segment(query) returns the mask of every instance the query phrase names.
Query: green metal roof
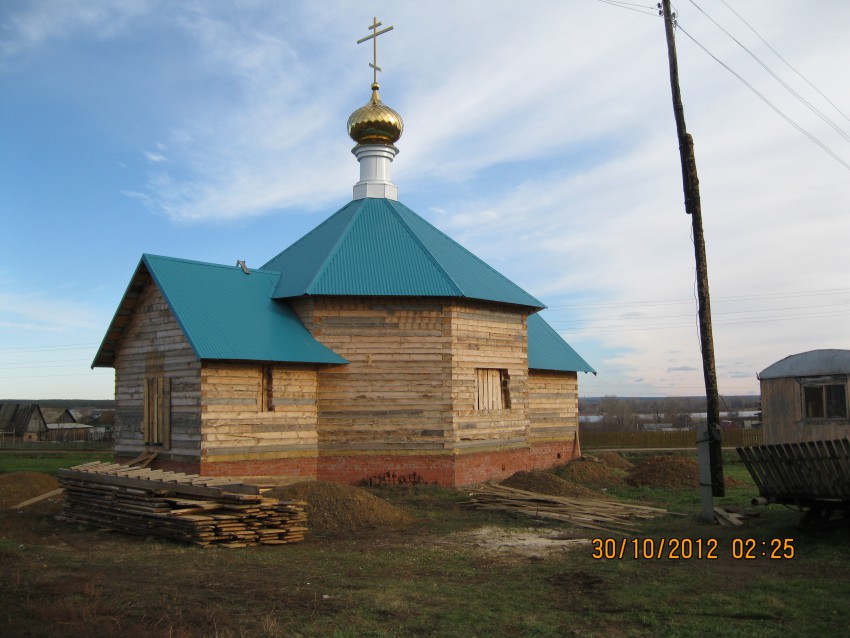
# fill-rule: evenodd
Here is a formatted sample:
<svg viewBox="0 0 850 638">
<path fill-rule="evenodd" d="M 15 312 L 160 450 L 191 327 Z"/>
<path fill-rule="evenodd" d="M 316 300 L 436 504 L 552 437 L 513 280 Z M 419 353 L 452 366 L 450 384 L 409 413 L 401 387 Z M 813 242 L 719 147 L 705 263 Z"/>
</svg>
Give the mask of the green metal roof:
<svg viewBox="0 0 850 638">
<path fill-rule="evenodd" d="M 368 198 L 351 202 L 261 268 L 246 275 L 241 268 L 144 254 L 91 367 L 111 367 L 124 331 L 150 274 L 162 293 L 197 357 L 203 359 L 343 364 L 347 361 L 312 337 L 284 299 L 303 295 L 404 296 L 456 297 L 487 300 L 539 309 L 544 305 L 400 203 L 388 199 Z M 532 313 L 527 320 L 529 369 L 596 373 L 539 315 Z"/>
<path fill-rule="evenodd" d="M 596 371 L 538 314 L 528 316 L 527 325 L 528 351 L 528 365 L 529 369 L 578 372 L 589 372 L 595 375 Z"/>
<path fill-rule="evenodd" d="M 141 291 L 140 274 L 146 269 L 159 288 L 198 358 L 204 359 L 343 364 L 347 361 L 314 339 L 288 304 L 271 298 L 280 277 L 280 273 L 255 270 L 246 275 L 240 268 L 144 254 L 142 260 L 91 367 L 111 366 L 114 361 L 115 348 L 127 319 Z"/>
<path fill-rule="evenodd" d="M 364 198 L 350 203 L 263 266 L 263 270 L 280 272 L 281 276 L 274 294 L 275 298 L 290 298 L 304 295 L 417 296 L 457 297 L 493 301 L 542 309 L 543 304 L 398 201 L 381 198 Z"/>
</svg>

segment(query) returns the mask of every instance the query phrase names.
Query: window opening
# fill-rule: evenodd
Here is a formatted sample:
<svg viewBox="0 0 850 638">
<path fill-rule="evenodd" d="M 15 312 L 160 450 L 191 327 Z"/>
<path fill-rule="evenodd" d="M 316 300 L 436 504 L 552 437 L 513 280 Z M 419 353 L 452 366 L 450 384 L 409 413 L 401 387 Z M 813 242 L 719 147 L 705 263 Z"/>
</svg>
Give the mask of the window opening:
<svg viewBox="0 0 850 638">
<path fill-rule="evenodd" d="M 848 419 L 846 384 L 820 384 L 818 385 L 804 385 L 803 389 L 805 418 L 810 419 Z"/>
<path fill-rule="evenodd" d="M 510 398 L 509 377 L 507 370 L 501 369 L 476 369 L 476 393 L 475 410 L 497 410 L 510 408 L 511 404 Z"/>
<path fill-rule="evenodd" d="M 259 411 L 265 412 L 274 411 L 274 398 L 273 375 L 273 366 L 269 365 L 261 366 L 260 375 L 260 384 L 258 401 Z"/>
<path fill-rule="evenodd" d="M 171 427 L 171 378 L 158 376 L 145 378 L 144 395 L 144 404 L 142 426 L 142 432 L 145 445 L 162 447 L 165 451 L 170 449 Z"/>
</svg>

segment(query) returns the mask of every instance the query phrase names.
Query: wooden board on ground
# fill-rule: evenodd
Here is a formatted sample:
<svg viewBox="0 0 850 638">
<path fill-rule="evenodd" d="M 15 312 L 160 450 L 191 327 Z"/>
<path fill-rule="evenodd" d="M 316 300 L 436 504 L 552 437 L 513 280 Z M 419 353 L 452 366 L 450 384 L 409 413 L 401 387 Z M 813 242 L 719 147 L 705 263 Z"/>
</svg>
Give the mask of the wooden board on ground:
<svg viewBox="0 0 850 638">
<path fill-rule="evenodd" d="M 92 463 L 57 472 L 66 495 L 61 519 L 138 535 L 168 538 L 196 544 L 204 547 L 213 545 L 231 547 L 284 544 L 303 541 L 307 523 L 306 504 L 300 501 L 282 501 L 262 496 L 258 487 L 192 475 L 144 470 L 129 477 L 125 475 L 127 467 Z M 235 487 L 241 492 L 230 492 Z"/>
</svg>

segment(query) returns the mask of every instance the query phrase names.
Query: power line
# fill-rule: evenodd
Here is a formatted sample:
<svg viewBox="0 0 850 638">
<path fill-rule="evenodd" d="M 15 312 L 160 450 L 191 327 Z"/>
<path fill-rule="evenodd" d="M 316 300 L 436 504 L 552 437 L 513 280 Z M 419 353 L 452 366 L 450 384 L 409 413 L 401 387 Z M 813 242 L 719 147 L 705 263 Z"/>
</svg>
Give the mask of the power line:
<svg viewBox="0 0 850 638">
<path fill-rule="evenodd" d="M 735 315 L 765 313 L 774 313 L 791 310 L 811 310 L 817 308 L 830 308 L 841 307 L 850 305 L 850 301 L 834 304 L 828 304 L 820 306 L 788 306 L 779 308 L 765 309 L 741 310 L 734 310 L 718 312 L 713 312 L 714 315 Z M 578 323 L 598 321 L 619 321 L 625 319 L 644 320 L 648 320 L 692 317 L 692 312 L 687 314 L 645 316 L 619 317 L 608 319 L 601 317 L 591 317 L 580 319 L 553 320 L 548 323 Z"/>
<path fill-rule="evenodd" d="M 818 93 L 841 115 L 850 122 L 850 118 L 836 105 L 817 87 L 803 75 L 793 66 L 772 46 L 736 11 L 724 0 L 719 0 L 743 22 L 770 50 L 787 66 Z"/>
<path fill-rule="evenodd" d="M 70 363 L 84 363 L 90 360 L 88 359 L 81 359 L 76 359 L 47 360 L 12 361 L 0 361 L 0 366 L 27 365 L 35 362 L 41 364 Z"/>
<path fill-rule="evenodd" d="M 89 371 L 84 373 L 62 374 L 36 375 L 22 375 L 6 376 L 0 377 L 0 379 L 29 379 L 34 378 L 39 379 L 43 378 L 66 377 L 73 377 L 88 378 L 92 376 L 104 376 L 107 374 L 113 374 L 110 372 Z"/>
<path fill-rule="evenodd" d="M 723 62 L 713 54 L 682 27 L 678 20 L 676 24 L 678 29 L 707 54 L 719 64 L 732 74 L 789 124 L 799 131 L 817 145 L 841 165 L 850 170 L 850 165 L 846 162 L 822 142 L 786 115 L 740 75 Z"/>
<path fill-rule="evenodd" d="M 581 336 L 617 332 L 639 332 L 659 330 L 684 329 L 693 329 L 693 323 L 676 322 L 672 323 L 649 324 L 637 326 L 633 325 L 620 325 L 579 328 L 569 333 L 571 341 Z M 839 313 L 806 315 L 791 315 L 779 317 L 747 318 L 715 321 L 715 325 L 729 326 L 736 325 L 773 323 L 783 321 L 806 319 L 828 319 L 832 318 L 850 316 L 850 312 L 843 312 Z"/>
<path fill-rule="evenodd" d="M 765 70 L 791 94 L 846 140 L 850 142 L 850 136 L 822 112 L 799 94 L 789 85 L 782 79 L 747 47 L 732 35 L 693 0 L 688 0 L 719 29 L 737 44 L 746 52 Z"/>
<path fill-rule="evenodd" d="M 599 2 L 619 8 L 630 10 L 646 15 L 657 16 L 657 9 L 650 5 L 646 5 L 626 2 L 622 2 L 618 0 L 596 0 Z"/>
<path fill-rule="evenodd" d="M 850 288 L 839 288 L 837 289 L 825 289 L 805 291 L 792 291 L 785 293 L 769 293 L 753 295 L 744 295 L 720 297 L 721 296 L 712 297 L 715 302 L 722 301 L 726 302 L 735 301 L 753 301 L 775 299 L 788 299 L 796 297 L 805 297 L 827 295 L 850 294 Z M 558 306 L 550 306 L 548 310 L 585 309 L 597 309 L 627 307 L 636 307 L 658 305 L 670 305 L 693 304 L 693 298 L 686 299 L 660 300 L 641 300 L 633 302 L 617 302 L 593 304 Z"/>
<path fill-rule="evenodd" d="M 4 352 L 13 351 L 17 352 L 32 351 L 57 350 L 79 350 L 93 348 L 101 345 L 97 343 L 88 343 L 86 344 L 75 344 L 55 345 L 33 346 L 8 347 L 0 348 L 0 352 Z"/>
</svg>

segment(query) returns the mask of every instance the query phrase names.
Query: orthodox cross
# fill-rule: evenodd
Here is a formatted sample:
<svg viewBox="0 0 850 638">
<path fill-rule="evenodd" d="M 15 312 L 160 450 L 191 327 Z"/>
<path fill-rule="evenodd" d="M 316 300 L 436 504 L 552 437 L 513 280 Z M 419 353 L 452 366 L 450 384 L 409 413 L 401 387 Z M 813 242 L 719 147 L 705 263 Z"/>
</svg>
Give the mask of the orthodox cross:
<svg viewBox="0 0 850 638">
<path fill-rule="evenodd" d="M 379 31 L 378 28 L 383 24 L 377 21 L 377 17 L 373 17 L 373 25 L 367 27 L 374 32 L 373 33 L 357 41 L 357 45 L 371 39 L 373 40 L 373 63 L 368 64 L 373 70 L 373 82 L 377 84 L 377 72 L 382 70 L 377 64 L 377 37 L 393 29 L 395 27 L 391 26 Z"/>
</svg>

